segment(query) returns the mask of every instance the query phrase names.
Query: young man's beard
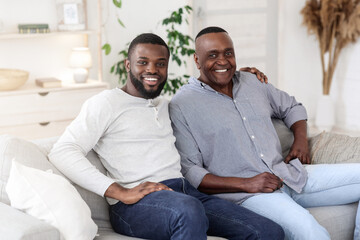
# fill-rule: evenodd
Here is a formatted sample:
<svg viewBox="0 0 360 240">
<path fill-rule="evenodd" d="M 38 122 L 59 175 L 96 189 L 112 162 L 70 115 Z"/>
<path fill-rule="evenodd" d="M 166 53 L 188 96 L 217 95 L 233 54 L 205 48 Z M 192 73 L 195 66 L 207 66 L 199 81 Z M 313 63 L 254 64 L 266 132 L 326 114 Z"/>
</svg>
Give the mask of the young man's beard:
<svg viewBox="0 0 360 240">
<path fill-rule="evenodd" d="M 155 98 L 160 95 L 161 92 L 163 88 L 166 83 L 166 79 L 160 84 L 156 90 L 152 91 L 151 90 L 149 91 L 145 89 L 143 83 L 132 74 L 131 70 L 130 69 L 129 74 L 130 78 L 132 83 L 136 89 L 143 97 L 147 99 L 151 99 Z"/>
</svg>

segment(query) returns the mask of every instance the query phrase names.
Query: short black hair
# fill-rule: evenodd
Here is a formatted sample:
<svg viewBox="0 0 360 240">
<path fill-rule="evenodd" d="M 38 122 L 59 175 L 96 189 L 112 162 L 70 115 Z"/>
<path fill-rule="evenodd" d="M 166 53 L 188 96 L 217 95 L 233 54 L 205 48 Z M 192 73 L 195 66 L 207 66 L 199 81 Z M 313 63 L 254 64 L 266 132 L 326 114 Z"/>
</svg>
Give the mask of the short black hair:
<svg viewBox="0 0 360 240">
<path fill-rule="evenodd" d="M 222 28 L 214 26 L 209 26 L 211 27 L 207 27 L 201 30 L 197 35 L 195 39 L 195 40 L 199 38 L 201 36 L 205 34 L 212 33 L 216 33 L 223 32 L 227 33 L 227 31 Z"/>
<path fill-rule="evenodd" d="M 147 43 L 165 46 L 168 52 L 168 56 L 170 56 L 170 53 L 168 45 L 165 42 L 162 38 L 155 34 L 151 33 L 144 33 L 137 36 L 137 37 L 133 39 L 129 46 L 128 51 L 128 57 L 130 60 L 130 57 L 137 44 L 147 44 Z"/>
</svg>

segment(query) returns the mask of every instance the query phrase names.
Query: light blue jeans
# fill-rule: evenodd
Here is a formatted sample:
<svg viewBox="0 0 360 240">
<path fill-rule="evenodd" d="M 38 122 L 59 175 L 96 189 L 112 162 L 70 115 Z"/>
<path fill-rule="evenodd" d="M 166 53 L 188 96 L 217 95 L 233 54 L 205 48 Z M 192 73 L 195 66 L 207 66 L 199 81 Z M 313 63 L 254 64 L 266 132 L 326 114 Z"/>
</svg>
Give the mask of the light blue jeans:
<svg viewBox="0 0 360 240">
<path fill-rule="evenodd" d="M 360 164 L 353 163 L 351 164 L 332 164 L 304 165 L 308 173 L 308 180 L 301 193 L 297 193 L 285 185 L 282 189 L 282 193 L 277 193 L 261 194 L 250 198 L 243 202 L 242 206 L 247 208 L 274 221 L 283 227 L 287 239 L 316 240 L 330 239 L 329 233 L 322 227 L 308 211 L 303 208 L 346 204 L 360 201 Z M 360 211 L 358 207 L 356 219 L 356 226 L 354 234 L 354 239 L 360 240 L 359 228 L 360 220 Z"/>
</svg>

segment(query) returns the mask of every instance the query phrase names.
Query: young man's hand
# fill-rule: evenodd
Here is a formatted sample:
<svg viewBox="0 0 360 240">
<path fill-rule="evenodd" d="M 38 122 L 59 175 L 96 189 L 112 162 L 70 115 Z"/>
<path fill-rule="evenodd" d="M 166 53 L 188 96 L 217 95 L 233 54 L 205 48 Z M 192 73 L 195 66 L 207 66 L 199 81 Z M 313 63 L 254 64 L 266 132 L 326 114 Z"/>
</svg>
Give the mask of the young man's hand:
<svg viewBox="0 0 360 240">
<path fill-rule="evenodd" d="M 244 68 L 240 68 L 239 71 L 244 71 L 249 72 L 255 74 L 256 74 L 256 75 L 259 80 L 259 81 L 263 82 L 268 83 L 268 79 L 266 75 L 262 72 L 257 69 L 258 68 L 252 67 L 242 67 Z"/>
<path fill-rule="evenodd" d="M 149 182 L 144 182 L 133 188 L 125 188 L 116 183 L 111 184 L 109 188 L 106 190 L 105 195 L 106 197 L 110 197 L 118 200 L 124 203 L 125 204 L 134 204 L 136 203 L 147 195 L 151 193 L 163 190 L 166 190 L 173 191 L 172 189 L 161 183 Z"/>
</svg>

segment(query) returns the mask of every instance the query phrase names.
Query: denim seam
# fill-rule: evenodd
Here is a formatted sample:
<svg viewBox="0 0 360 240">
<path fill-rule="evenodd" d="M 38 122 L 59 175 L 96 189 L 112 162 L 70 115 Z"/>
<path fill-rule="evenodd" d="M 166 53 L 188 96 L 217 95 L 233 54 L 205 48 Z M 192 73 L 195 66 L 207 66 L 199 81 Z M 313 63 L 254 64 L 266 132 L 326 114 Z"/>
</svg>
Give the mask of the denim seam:
<svg viewBox="0 0 360 240">
<path fill-rule="evenodd" d="M 358 185 L 360 185 L 360 182 L 358 183 L 345 184 L 334 187 L 330 187 L 322 189 L 317 190 L 315 191 L 303 193 L 298 194 L 293 192 L 292 190 L 291 194 L 291 197 L 298 195 L 307 195 L 315 193 L 323 192 L 324 191 L 331 190 L 347 186 Z"/>
<path fill-rule="evenodd" d="M 260 239 L 260 237 L 259 233 L 256 228 L 254 228 L 251 226 L 245 223 L 247 222 L 243 221 L 238 221 L 234 219 L 227 218 L 221 215 L 216 214 L 216 213 L 211 212 L 207 212 L 205 213 L 222 219 L 226 219 L 225 220 L 233 222 L 238 223 L 249 228 L 253 231 L 255 231 L 258 239 Z"/>
<path fill-rule="evenodd" d="M 115 211 L 114 211 L 111 213 L 115 215 L 124 222 L 128 227 L 133 238 L 134 237 L 136 236 L 134 234 L 129 223 L 126 223 L 128 222 L 124 220 L 121 216 L 122 215 L 120 215 Z"/>
<path fill-rule="evenodd" d="M 169 210 L 176 215 L 177 219 L 179 219 L 181 227 L 182 225 L 183 227 L 183 224 L 180 217 L 179 218 L 179 214 L 174 209 L 167 207 L 160 206 L 156 206 L 149 204 L 147 204 L 137 203 L 138 206 L 143 206 L 156 208 Z"/>
</svg>

